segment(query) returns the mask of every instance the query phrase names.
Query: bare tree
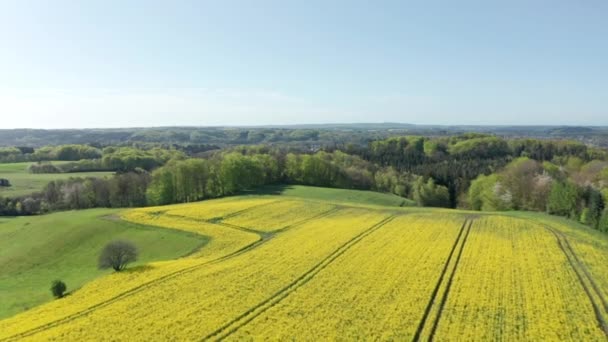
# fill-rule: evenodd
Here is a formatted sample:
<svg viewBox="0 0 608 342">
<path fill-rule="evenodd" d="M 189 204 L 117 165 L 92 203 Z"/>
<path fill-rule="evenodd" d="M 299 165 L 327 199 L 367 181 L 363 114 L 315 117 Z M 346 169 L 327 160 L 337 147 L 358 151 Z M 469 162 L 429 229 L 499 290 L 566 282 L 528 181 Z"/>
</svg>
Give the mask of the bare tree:
<svg viewBox="0 0 608 342">
<path fill-rule="evenodd" d="M 137 260 L 138 251 L 135 245 L 128 241 L 117 240 L 111 242 L 106 245 L 99 256 L 98 267 L 102 269 L 112 268 L 116 271 L 120 271 L 124 269 L 127 264 Z"/>
</svg>

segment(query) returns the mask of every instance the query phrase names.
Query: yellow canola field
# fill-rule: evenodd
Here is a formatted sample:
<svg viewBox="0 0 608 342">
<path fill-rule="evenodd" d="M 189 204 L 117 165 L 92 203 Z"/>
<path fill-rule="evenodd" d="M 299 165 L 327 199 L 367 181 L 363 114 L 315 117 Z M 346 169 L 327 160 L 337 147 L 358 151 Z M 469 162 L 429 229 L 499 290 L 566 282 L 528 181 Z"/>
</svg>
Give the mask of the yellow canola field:
<svg viewBox="0 0 608 342">
<path fill-rule="evenodd" d="M 525 340 L 532 341 L 562 340 L 577 341 L 604 341 L 606 337 L 598 326 L 591 303 L 552 234 L 534 223 L 518 219 L 496 216 L 478 219 L 473 225 L 455 274 L 453 284 L 439 322 L 435 336 L 437 340 L 494 340 L 497 336 L 506 341 Z"/>
<path fill-rule="evenodd" d="M 465 218 L 456 215 L 422 216 L 413 214 L 398 217 L 367 237 L 319 273 L 312 281 L 298 289 L 285 299 L 239 329 L 228 340 L 241 340 L 251 338 L 258 340 L 288 340 L 294 335 L 303 340 L 384 340 L 411 341 L 424 311 L 429 297 Z"/>
<path fill-rule="evenodd" d="M 602 295 L 602 298 L 605 303 L 608 302 L 608 246 L 604 246 L 600 247 L 596 244 L 588 241 L 579 241 L 571 243 L 571 246 L 575 251 L 593 278 L 596 282 L 597 287 Z M 604 307 L 608 318 L 608 306 Z"/>
<path fill-rule="evenodd" d="M 175 339 L 180 340 L 194 340 L 202 338 L 220 326 L 257 305 L 306 272 L 352 238 L 386 218 L 386 215 L 363 209 L 345 209 L 324 218 L 306 223 L 281 233 L 249 252 L 162 282 L 69 322 L 43 331 L 28 338 L 32 340 L 50 339 L 79 341 L 113 339 L 117 340 L 142 341 Z M 22 315 L 21 320 L 29 318 Z M 110 334 L 107 327 L 112 327 Z"/>
<path fill-rule="evenodd" d="M 251 198 L 246 197 L 235 199 L 230 198 L 211 200 L 201 202 L 148 208 L 142 210 L 153 213 L 158 213 L 173 216 L 180 216 L 200 220 L 218 220 L 250 210 L 254 210 L 277 201 L 276 199 L 266 198 Z"/>
<path fill-rule="evenodd" d="M 568 225 L 573 223 L 563 221 L 565 219 L 548 216 L 539 216 L 534 218 L 534 222 L 544 225 L 549 225 L 568 239 L 570 246 L 577 255 L 586 269 L 596 282 L 597 288 L 601 293 L 603 297 L 603 301 L 608 304 L 608 240 L 605 233 L 602 233 L 580 224 L 577 230 Z M 606 305 L 605 311 L 608 318 L 608 305 Z"/>
<path fill-rule="evenodd" d="M 254 210 L 246 211 L 238 215 L 232 216 L 222 221 L 222 222 L 259 231 L 268 232 L 276 231 L 315 217 L 327 212 L 336 207 L 335 205 L 309 201 L 305 201 L 285 200 L 258 207 Z"/>
</svg>

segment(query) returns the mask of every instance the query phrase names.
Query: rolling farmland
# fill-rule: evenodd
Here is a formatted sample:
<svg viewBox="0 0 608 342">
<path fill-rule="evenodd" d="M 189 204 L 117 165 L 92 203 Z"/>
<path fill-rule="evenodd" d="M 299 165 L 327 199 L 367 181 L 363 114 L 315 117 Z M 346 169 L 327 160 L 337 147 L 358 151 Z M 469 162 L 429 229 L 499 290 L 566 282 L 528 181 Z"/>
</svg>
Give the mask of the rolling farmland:
<svg viewBox="0 0 608 342">
<path fill-rule="evenodd" d="M 608 238 L 585 229 L 539 215 L 502 215 L 416 208 L 380 207 L 279 196 L 243 196 L 195 203 L 132 210 L 121 213 L 122 219 L 134 223 L 181 230 L 206 236 L 209 240 L 204 247 L 181 259 L 153 262 L 96 279 L 69 296 L 40 306 L 0 322 L 0 341 L 25 340 L 191 340 L 294 339 L 465 340 L 540 340 L 605 341 L 608 337 L 608 273 L 604 266 L 608 260 Z"/>
</svg>

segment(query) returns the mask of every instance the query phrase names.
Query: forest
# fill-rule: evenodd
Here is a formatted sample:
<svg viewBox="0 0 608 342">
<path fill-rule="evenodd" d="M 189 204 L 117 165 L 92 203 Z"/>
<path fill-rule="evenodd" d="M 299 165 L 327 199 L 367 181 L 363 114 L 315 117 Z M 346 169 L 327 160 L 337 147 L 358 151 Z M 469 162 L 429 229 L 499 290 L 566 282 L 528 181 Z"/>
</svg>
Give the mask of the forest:
<svg viewBox="0 0 608 342">
<path fill-rule="evenodd" d="M 608 195 L 608 151 L 600 147 L 593 147 L 580 141 L 557 139 L 506 138 L 480 132 L 444 136 L 397 136 L 372 140 L 365 144 L 328 145 L 312 150 L 308 147 L 285 144 L 256 144 L 194 148 L 190 145 L 164 146 L 159 144 L 99 147 L 92 144 L 74 144 L 38 147 L 7 147 L 0 149 L 0 160 L 4 162 L 31 161 L 30 173 L 74 173 L 72 178 L 49 182 L 43 191 L 15 198 L 0 198 L 0 215 L 29 215 L 61 210 L 101 207 L 135 207 L 197 201 L 237 194 L 271 184 L 296 184 L 338 188 L 369 190 L 394 194 L 414 200 L 417 205 L 490 211 L 516 210 L 539 211 L 570 218 L 602 231 L 608 231 L 608 210 L 605 205 Z M 114 171 L 114 176 L 107 178 L 79 177 L 78 171 Z"/>
</svg>

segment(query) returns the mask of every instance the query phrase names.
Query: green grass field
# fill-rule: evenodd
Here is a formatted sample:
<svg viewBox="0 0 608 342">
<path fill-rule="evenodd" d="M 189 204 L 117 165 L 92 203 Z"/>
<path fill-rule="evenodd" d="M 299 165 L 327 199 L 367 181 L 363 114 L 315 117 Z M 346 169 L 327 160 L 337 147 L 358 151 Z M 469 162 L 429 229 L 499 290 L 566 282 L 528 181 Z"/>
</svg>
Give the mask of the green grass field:
<svg viewBox="0 0 608 342">
<path fill-rule="evenodd" d="M 311 186 L 291 185 L 276 185 L 272 186 L 264 186 L 253 193 L 258 194 L 280 195 L 308 199 L 321 200 L 335 202 L 341 202 L 374 205 L 397 207 L 410 206 L 415 206 L 415 201 L 392 194 L 382 193 L 370 191 L 345 189 L 328 188 Z"/>
<path fill-rule="evenodd" d="M 134 224 L 112 218 L 118 211 L 109 209 L 95 209 L 90 210 L 63 212 L 40 216 L 9 218 L 0 218 L 0 318 L 7 317 L 52 299 L 49 288 L 52 280 L 61 279 L 66 283 L 69 291 L 76 289 L 91 280 L 109 272 L 97 270 L 97 258 L 100 250 L 106 243 L 114 239 L 124 239 L 134 242 L 140 250 L 140 259 L 135 265 L 157 260 L 173 259 L 187 254 L 203 245 L 207 241 L 206 237 L 177 230 L 148 227 Z"/>
<path fill-rule="evenodd" d="M 31 162 L 13 163 L 0 164 L 0 178 L 8 179 L 11 183 L 11 187 L 0 187 L 0 196 L 9 197 L 13 197 L 25 195 L 41 190 L 51 181 L 61 179 L 67 179 L 73 177 L 105 177 L 111 175 L 113 172 L 93 172 L 71 173 L 49 174 L 35 174 L 29 173 L 28 168 Z M 62 162 L 52 162 L 59 165 Z"/>
</svg>

